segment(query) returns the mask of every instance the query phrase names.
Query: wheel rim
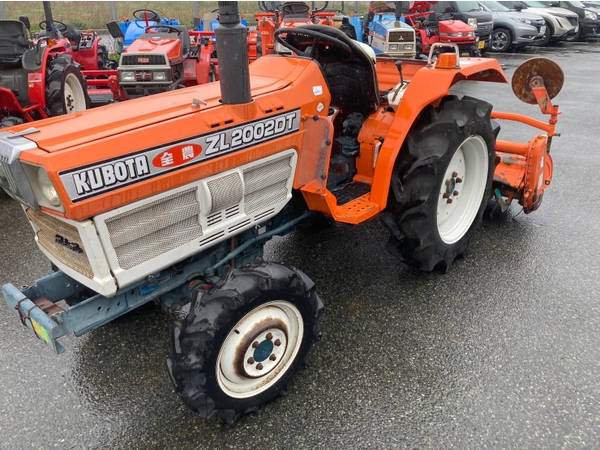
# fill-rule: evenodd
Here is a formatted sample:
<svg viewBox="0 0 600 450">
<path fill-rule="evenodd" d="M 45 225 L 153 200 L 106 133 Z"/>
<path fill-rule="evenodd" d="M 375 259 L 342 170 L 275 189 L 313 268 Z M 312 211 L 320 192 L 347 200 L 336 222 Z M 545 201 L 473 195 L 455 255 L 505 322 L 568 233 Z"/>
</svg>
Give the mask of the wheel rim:
<svg viewBox="0 0 600 450">
<path fill-rule="evenodd" d="M 64 101 L 67 114 L 85 110 L 86 108 L 86 104 L 83 89 L 76 75 L 72 74 L 68 74 L 65 80 L 64 91 Z"/>
<path fill-rule="evenodd" d="M 300 311 L 291 303 L 284 301 L 272 301 L 264 304 L 254 309 L 243 317 L 228 334 L 221 348 L 216 365 L 216 375 L 219 386 L 228 396 L 236 398 L 247 398 L 256 396 L 272 387 L 287 371 L 295 360 L 301 345 L 303 336 L 303 320 Z"/>
<path fill-rule="evenodd" d="M 508 37 L 506 33 L 502 32 L 497 32 L 493 34 L 491 45 L 493 50 L 500 51 L 505 49 L 508 45 Z"/>
<path fill-rule="evenodd" d="M 487 182 L 489 158 L 487 144 L 481 136 L 470 136 L 458 147 L 449 164 L 440 188 L 437 212 L 437 221 L 438 233 L 443 242 L 447 244 L 452 244 L 460 240 L 467 232 L 471 226 L 479 210 Z"/>
</svg>

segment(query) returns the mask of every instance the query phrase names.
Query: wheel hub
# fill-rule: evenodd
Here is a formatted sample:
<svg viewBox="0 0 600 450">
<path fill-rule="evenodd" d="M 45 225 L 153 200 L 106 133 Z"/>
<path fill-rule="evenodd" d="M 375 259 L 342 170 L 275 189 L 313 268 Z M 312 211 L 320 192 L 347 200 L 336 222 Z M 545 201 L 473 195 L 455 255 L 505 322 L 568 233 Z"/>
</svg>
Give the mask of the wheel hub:
<svg viewBox="0 0 600 450">
<path fill-rule="evenodd" d="M 269 324 L 257 324 L 257 330 L 264 329 L 265 325 L 269 326 L 268 330 L 259 331 L 254 339 L 243 339 L 252 343 L 246 347 L 243 353 L 239 350 L 244 350 L 244 344 L 240 345 L 237 357 L 238 361 L 234 366 L 240 369 L 237 374 L 244 377 L 255 378 L 265 375 L 275 369 L 281 360 L 287 346 L 287 328 L 284 323 L 277 321 L 279 323 L 272 323 L 275 321 L 268 320 Z M 256 334 L 256 330 L 251 330 L 250 335 Z"/>
<path fill-rule="evenodd" d="M 294 305 L 284 301 L 273 301 L 259 306 L 247 314 L 231 329 L 222 346 L 217 361 L 216 373 L 219 384 L 228 395 L 239 398 L 251 397 L 269 388 L 289 369 L 301 346 L 303 333 L 303 322 L 301 313 Z"/>
<path fill-rule="evenodd" d="M 439 237 L 447 244 L 451 244 L 461 239 L 469 229 L 479 209 L 485 189 L 488 170 L 488 154 L 486 142 L 480 136 L 471 136 L 461 144 L 451 159 L 445 173 L 440 189 L 437 210 L 437 223 Z"/>
</svg>

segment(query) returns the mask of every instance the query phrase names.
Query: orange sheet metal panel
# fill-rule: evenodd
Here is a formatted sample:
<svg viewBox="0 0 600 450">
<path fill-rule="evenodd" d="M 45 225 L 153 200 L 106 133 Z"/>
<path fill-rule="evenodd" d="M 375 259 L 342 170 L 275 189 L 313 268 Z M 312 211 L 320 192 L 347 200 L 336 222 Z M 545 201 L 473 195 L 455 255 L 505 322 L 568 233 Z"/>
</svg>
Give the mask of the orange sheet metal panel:
<svg viewBox="0 0 600 450">
<path fill-rule="evenodd" d="M 270 57 L 261 59 L 253 64 L 252 85 L 254 101 L 246 105 L 221 105 L 219 101 L 219 83 L 214 83 L 111 105 L 69 116 L 37 122 L 35 127 L 41 131 L 27 136 L 36 141 L 42 150 L 22 152 L 21 159 L 47 168 L 65 206 L 65 217 L 81 220 L 120 206 L 290 148 L 302 152 L 304 117 L 327 114 L 330 99 L 325 81 L 317 64 L 307 59 Z M 270 127 L 278 128 L 283 122 L 286 127 L 267 138 L 265 134 Z M 194 98 L 202 98 L 209 105 L 193 108 L 192 102 Z M 165 155 L 179 153 L 186 155 L 171 160 Z M 98 185 L 96 178 L 100 172 L 103 176 L 104 185 Z M 115 125 L 115 116 L 124 118 Z M 100 188 L 93 190 L 92 182 Z M 278 74 L 276 78 L 265 73 Z"/>
</svg>

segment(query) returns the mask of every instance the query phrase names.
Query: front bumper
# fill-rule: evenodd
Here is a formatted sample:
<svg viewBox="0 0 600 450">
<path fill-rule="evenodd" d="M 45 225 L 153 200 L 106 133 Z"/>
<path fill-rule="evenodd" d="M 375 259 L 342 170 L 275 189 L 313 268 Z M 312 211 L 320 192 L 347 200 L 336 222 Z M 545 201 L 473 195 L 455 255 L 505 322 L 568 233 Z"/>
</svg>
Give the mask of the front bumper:
<svg viewBox="0 0 600 450">
<path fill-rule="evenodd" d="M 581 34 L 581 38 L 592 39 L 600 39 L 600 20 L 585 20 L 580 26 L 582 27 Z"/>
</svg>

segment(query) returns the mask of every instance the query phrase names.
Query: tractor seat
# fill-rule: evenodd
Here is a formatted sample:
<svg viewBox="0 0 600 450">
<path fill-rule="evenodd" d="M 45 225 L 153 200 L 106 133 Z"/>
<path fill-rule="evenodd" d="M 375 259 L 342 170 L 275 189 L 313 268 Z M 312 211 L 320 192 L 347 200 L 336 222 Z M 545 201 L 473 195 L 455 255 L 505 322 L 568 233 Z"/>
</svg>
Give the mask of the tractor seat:
<svg viewBox="0 0 600 450">
<path fill-rule="evenodd" d="M 68 39 L 70 43 L 73 48 L 73 50 L 77 50 L 79 45 L 80 39 L 80 32 L 71 24 L 65 23 L 66 29 L 62 31 L 57 30 L 58 34 L 58 37 L 62 36 Z M 37 36 L 41 38 L 44 37 L 48 37 L 50 33 L 48 30 L 41 30 Z"/>
<path fill-rule="evenodd" d="M 321 65 L 322 71 L 327 82 L 331 96 L 331 106 L 338 107 L 343 111 L 358 112 L 366 116 L 375 111 L 379 106 L 379 92 L 373 52 L 369 53 L 363 46 L 367 46 L 351 39 L 342 31 L 334 27 L 319 25 L 308 25 L 296 28 L 294 30 L 308 29 L 328 35 L 348 45 L 352 51 L 353 55 L 350 60 L 341 60 L 339 56 L 332 53 L 328 56 L 325 51 L 315 56 L 316 61 Z"/>
<path fill-rule="evenodd" d="M 174 27 L 181 31 L 180 35 L 182 50 L 182 58 L 184 59 L 188 58 L 190 52 L 191 46 L 191 42 L 189 33 L 186 27 L 184 26 L 179 25 Z"/>
<path fill-rule="evenodd" d="M 29 49 L 29 42 L 27 34 L 27 30 L 23 22 L 16 20 L 2 20 L 0 23 L 0 67 L 7 68 L 20 67 L 22 55 Z"/>
</svg>

